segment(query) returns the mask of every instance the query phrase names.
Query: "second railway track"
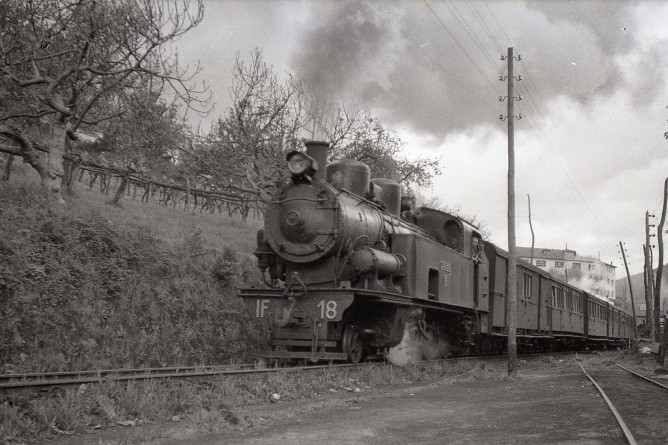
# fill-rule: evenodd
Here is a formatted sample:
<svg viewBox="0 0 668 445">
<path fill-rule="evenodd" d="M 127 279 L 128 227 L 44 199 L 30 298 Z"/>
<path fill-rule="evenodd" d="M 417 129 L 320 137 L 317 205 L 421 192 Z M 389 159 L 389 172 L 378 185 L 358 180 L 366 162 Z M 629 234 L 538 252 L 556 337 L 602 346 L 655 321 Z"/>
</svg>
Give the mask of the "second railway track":
<svg viewBox="0 0 668 445">
<path fill-rule="evenodd" d="M 589 369 L 580 362 L 580 366 L 583 371 L 601 393 L 617 420 L 624 433 L 627 443 L 632 444 L 663 444 L 668 443 L 668 430 L 664 421 L 668 418 L 668 387 L 663 383 L 652 380 L 620 365 L 610 366 L 595 365 Z"/>
</svg>

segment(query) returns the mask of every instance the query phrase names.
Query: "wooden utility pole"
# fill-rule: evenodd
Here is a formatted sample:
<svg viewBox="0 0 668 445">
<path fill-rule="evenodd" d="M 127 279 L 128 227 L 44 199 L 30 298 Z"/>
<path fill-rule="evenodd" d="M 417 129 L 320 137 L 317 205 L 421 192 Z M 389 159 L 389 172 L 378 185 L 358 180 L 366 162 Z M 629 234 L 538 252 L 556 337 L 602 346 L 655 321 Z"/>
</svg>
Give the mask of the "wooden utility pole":
<svg viewBox="0 0 668 445">
<path fill-rule="evenodd" d="M 620 240 L 619 245 L 621 250 L 624 263 L 625 267 L 629 286 L 629 290 L 631 301 L 633 320 L 633 326 L 634 338 L 638 340 L 637 321 L 636 316 L 634 296 L 632 287 L 631 278 L 626 257 L 624 247 L 622 242 Z"/>
<path fill-rule="evenodd" d="M 534 249 L 535 237 L 533 228 L 532 224 L 531 213 L 531 205 L 530 196 L 531 195 L 527 194 L 528 200 L 528 213 L 529 225 L 531 233 L 532 241 L 531 245 L 530 258 L 530 264 L 533 265 L 534 253 Z"/>
<path fill-rule="evenodd" d="M 515 221 L 515 203 L 514 172 L 515 168 L 514 153 L 514 87 L 513 60 L 514 62 L 513 48 L 509 46 L 506 58 L 501 58 L 508 61 L 507 90 L 507 103 L 508 143 L 508 244 L 509 253 L 507 276 L 507 303 L 508 341 L 507 345 L 508 359 L 508 374 L 515 377 L 518 371 L 516 335 L 517 327 L 517 263 Z M 522 60 L 518 55 L 517 60 Z M 503 114 L 500 119 L 504 119 Z"/>
<path fill-rule="evenodd" d="M 653 298 L 654 278 L 652 254 L 652 249 L 649 230 L 650 226 L 649 221 L 650 216 L 648 211 L 646 211 L 645 218 L 645 227 L 646 241 L 644 250 L 645 258 L 645 291 L 646 313 L 646 325 L 649 332 L 649 338 L 652 339 L 656 337 L 655 332 L 658 328 L 655 324 Z"/>
</svg>

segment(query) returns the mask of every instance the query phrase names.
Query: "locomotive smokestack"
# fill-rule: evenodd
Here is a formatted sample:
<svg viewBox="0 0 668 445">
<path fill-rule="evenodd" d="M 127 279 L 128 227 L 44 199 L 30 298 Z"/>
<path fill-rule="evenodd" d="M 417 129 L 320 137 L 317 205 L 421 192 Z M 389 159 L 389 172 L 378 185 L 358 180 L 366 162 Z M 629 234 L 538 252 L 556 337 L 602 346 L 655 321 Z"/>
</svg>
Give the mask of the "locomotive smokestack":
<svg viewBox="0 0 668 445">
<path fill-rule="evenodd" d="M 329 145 L 329 143 L 322 141 L 305 141 L 306 149 L 306 154 L 310 156 L 317 161 L 318 167 L 316 174 L 314 175 L 314 179 L 325 180 L 325 173 L 327 162 L 327 156 Z"/>
</svg>

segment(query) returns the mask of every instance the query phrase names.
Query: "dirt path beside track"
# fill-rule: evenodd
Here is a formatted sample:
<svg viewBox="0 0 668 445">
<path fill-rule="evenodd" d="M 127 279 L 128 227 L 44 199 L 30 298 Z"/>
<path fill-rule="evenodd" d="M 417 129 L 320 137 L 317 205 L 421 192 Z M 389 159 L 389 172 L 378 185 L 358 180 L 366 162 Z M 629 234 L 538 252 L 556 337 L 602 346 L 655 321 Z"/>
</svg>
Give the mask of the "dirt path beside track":
<svg viewBox="0 0 668 445">
<path fill-rule="evenodd" d="M 347 405 L 314 413 L 304 413 L 292 419 L 241 434 L 222 435 L 186 442 L 193 444 L 310 444 L 314 443 L 327 444 L 497 444 L 624 444 L 623 437 L 597 392 L 577 369 L 570 368 L 557 374 L 543 373 L 527 374 L 515 380 L 473 380 L 452 384 L 435 384 L 417 388 L 407 388 L 382 398 L 352 400 Z"/>
<path fill-rule="evenodd" d="M 221 444 L 257 445 L 270 444 L 553 444 L 625 444 L 621 431 L 596 390 L 581 372 L 574 360 L 556 366 L 525 367 L 517 379 L 509 380 L 500 372 L 480 379 L 471 375 L 420 386 L 408 385 L 382 389 L 370 389 L 360 393 L 343 393 L 331 394 L 315 400 L 285 402 L 245 408 L 238 415 L 250 420 L 251 427 L 221 432 L 203 436 L 186 422 L 157 424 L 105 433 L 72 443 L 105 445 L 133 443 L 206 445 Z"/>
</svg>

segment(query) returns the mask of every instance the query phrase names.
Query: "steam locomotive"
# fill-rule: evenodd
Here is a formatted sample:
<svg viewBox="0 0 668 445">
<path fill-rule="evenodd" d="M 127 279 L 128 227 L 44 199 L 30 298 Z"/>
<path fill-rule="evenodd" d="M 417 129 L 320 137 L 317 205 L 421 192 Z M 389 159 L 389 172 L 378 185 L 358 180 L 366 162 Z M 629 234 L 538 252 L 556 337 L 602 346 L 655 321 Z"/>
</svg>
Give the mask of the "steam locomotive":
<svg viewBox="0 0 668 445">
<path fill-rule="evenodd" d="M 263 357 L 358 362 L 366 357 L 384 354 L 411 338 L 420 340 L 424 358 L 430 359 L 452 355 L 496 353 L 504 351 L 507 341 L 506 299 L 508 254 L 485 240 L 477 227 L 454 215 L 425 207 L 415 208 L 413 199 L 401 195 L 401 187 L 397 182 L 383 178 L 370 179 L 370 169 L 366 164 L 350 159 L 337 160 L 327 164 L 327 142 L 306 142 L 306 152 L 293 151 L 285 158 L 292 179 L 281 188 L 267 208 L 264 228 L 258 231 L 256 257 L 268 287 L 239 289 L 239 295 L 253 315 L 262 322 L 270 349 L 256 353 Z M 622 345 L 631 338 L 633 330 L 632 317 L 598 298 L 552 277 L 547 272 L 518 260 L 517 278 L 518 300 L 517 346 L 520 351 L 532 351 Z"/>
</svg>

